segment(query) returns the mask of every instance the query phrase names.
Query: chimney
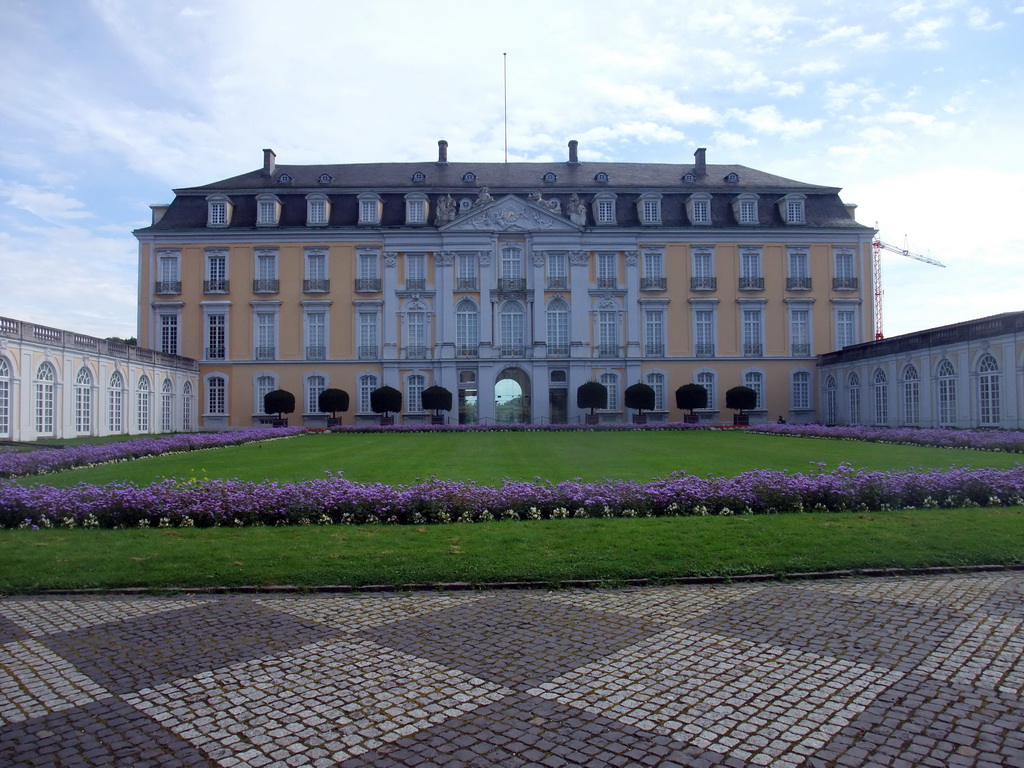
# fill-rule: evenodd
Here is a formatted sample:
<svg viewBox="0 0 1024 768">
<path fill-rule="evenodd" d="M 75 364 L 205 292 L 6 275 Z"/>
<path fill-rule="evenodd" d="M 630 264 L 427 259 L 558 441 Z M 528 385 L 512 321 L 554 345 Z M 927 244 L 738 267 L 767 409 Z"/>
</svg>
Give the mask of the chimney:
<svg viewBox="0 0 1024 768">
<path fill-rule="evenodd" d="M 448 142 L 442 139 L 438 141 L 438 164 L 447 164 L 448 160 L 447 156 Z"/>
<path fill-rule="evenodd" d="M 578 145 L 578 140 L 570 140 L 568 144 L 569 152 L 569 164 L 579 164 L 577 151 Z"/>
<path fill-rule="evenodd" d="M 694 154 L 695 159 L 694 174 L 698 177 L 702 177 L 707 175 L 705 153 L 706 155 L 706 148 L 698 148 Z"/>
<path fill-rule="evenodd" d="M 275 162 L 276 154 L 272 149 L 266 148 L 262 150 L 264 154 L 263 169 L 262 175 L 265 177 L 271 177 L 274 175 L 276 168 Z"/>
</svg>

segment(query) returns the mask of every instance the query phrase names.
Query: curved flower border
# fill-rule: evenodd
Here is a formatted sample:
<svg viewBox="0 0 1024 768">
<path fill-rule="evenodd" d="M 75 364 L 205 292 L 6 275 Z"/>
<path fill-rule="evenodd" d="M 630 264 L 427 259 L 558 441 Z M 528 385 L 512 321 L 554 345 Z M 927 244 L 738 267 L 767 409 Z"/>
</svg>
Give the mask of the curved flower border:
<svg viewBox="0 0 1024 768">
<path fill-rule="evenodd" d="M 1024 453 L 1024 432 L 1007 430 L 963 430 L 948 428 L 891 427 L 871 426 L 827 426 L 816 424 L 799 425 L 781 424 L 767 424 L 749 427 L 749 432 L 787 436 L 853 440 L 952 448 L 962 448 L 978 450 Z"/>
</svg>

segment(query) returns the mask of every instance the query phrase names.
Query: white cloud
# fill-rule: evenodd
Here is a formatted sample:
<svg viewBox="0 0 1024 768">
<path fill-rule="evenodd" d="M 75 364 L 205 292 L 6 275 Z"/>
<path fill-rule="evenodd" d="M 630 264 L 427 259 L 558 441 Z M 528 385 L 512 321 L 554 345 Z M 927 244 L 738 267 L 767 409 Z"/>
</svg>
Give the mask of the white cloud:
<svg viewBox="0 0 1024 768">
<path fill-rule="evenodd" d="M 772 105 L 766 105 L 747 110 L 729 110 L 729 116 L 746 124 L 762 133 L 777 135 L 790 139 L 806 137 L 818 132 L 823 128 L 824 121 L 819 119 L 808 121 L 795 119 L 787 120 L 783 118 L 778 108 Z"/>
<path fill-rule="evenodd" d="M 1005 25 L 1003 21 L 992 22 L 990 12 L 986 9 L 977 7 L 973 7 L 968 10 L 968 25 L 973 29 L 984 31 L 993 31 L 1001 28 Z"/>
<path fill-rule="evenodd" d="M 939 37 L 939 33 L 951 25 L 951 19 L 943 17 L 920 20 L 907 29 L 904 36 L 906 41 L 921 48 L 933 50 L 943 48 L 947 45 L 946 41 Z"/>
<path fill-rule="evenodd" d="M 44 221 L 52 223 L 68 220 L 88 218 L 92 215 L 81 201 L 66 196 L 60 193 L 39 189 L 20 183 L 9 183 L 0 181 L 0 193 L 12 207 L 27 212 Z"/>
</svg>

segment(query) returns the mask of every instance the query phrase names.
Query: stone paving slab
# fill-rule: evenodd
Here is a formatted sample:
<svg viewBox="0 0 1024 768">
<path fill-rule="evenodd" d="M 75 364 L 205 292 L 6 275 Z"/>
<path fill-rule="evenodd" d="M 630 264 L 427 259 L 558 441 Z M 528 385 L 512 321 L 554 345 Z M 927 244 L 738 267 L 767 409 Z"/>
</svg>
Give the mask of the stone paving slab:
<svg viewBox="0 0 1024 768">
<path fill-rule="evenodd" d="M 0 598 L 0 766 L 7 768 L 306 766 L 345 768 L 412 766 L 617 767 L 879 766 L 1024 766 L 1024 572 L 600 590 L 331 595 L 281 594 Z"/>
</svg>

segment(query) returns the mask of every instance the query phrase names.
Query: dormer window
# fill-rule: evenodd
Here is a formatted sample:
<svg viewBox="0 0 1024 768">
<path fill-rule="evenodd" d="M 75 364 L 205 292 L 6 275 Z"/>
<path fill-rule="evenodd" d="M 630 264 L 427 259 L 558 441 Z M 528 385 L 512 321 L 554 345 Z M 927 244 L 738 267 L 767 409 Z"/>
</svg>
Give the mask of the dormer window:
<svg viewBox="0 0 1024 768">
<path fill-rule="evenodd" d="M 557 177 L 555 173 L 551 172 L 548 172 L 543 175 L 543 182 L 548 184 L 557 182 Z"/>
<path fill-rule="evenodd" d="M 788 225 L 801 225 L 806 223 L 805 214 L 805 204 L 806 196 L 801 194 L 793 193 L 779 199 L 778 204 L 780 214 L 784 222 Z"/>
<path fill-rule="evenodd" d="M 696 183 L 696 176 L 692 173 L 685 173 L 681 180 L 685 183 Z"/>
<path fill-rule="evenodd" d="M 472 172 L 467 172 L 463 174 L 462 181 L 468 184 L 475 184 L 477 180 L 476 174 Z"/>
<path fill-rule="evenodd" d="M 212 195 L 206 198 L 208 205 L 208 227 L 227 227 L 230 222 L 233 209 L 233 206 L 229 198 L 223 195 Z"/>
<path fill-rule="evenodd" d="M 423 225 L 427 223 L 429 202 L 426 194 L 421 192 L 411 193 L 405 196 L 406 206 L 406 225 Z"/>
<path fill-rule="evenodd" d="M 652 193 L 646 193 L 637 198 L 636 204 L 638 217 L 642 225 L 660 225 L 662 222 L 662 213 L 661 209 L 662 197 L 660 194 Z"/>
<path fill-rule="evenodd" d="M 689 220 L 692 225 L 709 225 L 712 223 L 711 206 L 711 195 L 707 193 L 695 193 L 689 197 L 686 203 L 686 209 Z"/>
<path fill-rule="evenodd" d="M 726 183 L 739 183 L 739 177 L 737 173 L 731 172 L 724 179 Z"/>
<path fill-rule="evenodd" d="M 732 202 L 732 209 L 737 223 L 743 225 L 753 225 L 759 223 L 758 206 L 758 195 L 749 193 L 738 195 Z"/>
<path fill-rule="evenodd" d="M 278 184 L 293 184 L 293 178 L 290 174 L 282 173 L 278 178 Z"/>
<path fill-rule="evenodd" d="M 267 194 L 261 194 L 256 197 L 257 213 L 256 223 L 258 227 L 277 226 L 279 222 L 281 207 L 280 201 L 275 195 Z"/>
<path fill-rule="evenodd" d="M 333 177 L 328 173 L 322 173 L 318 179 L 318 183 L 323 184 L 329 184 L 333 182 Z"/>
<path fill-rule="evenodd" d="M 420 184 L 425 183 L 426 179 L 426 175 L 421 171 L 418 171 L 413 174 L 411 181 L 414 183 Z"/>
<path fill-rule="evenodd" d="M 380 223 L 382 212 L 383 203 L 379 195 L 372 193 L 365 193 L 358 196 L 359 204 L 359 219 L 358 223 L 361 225 L 376 225 Z"/>
<path fill-rule="evenodd" d="M 592 209 L 595 223 L 598 225 L 613 225 L 617 223 L 616 218 L 616 197 L 613 193 L 607 192 L 597 193 L 592 202 Z"/>
<path fill-rule="evenodd" d="M 330 211 L 330 204 L 329 199 L 325 194 L 319 193 L 314 193 L 306 196 L 307 206 L 307 226 L 326 226 L 328 222 Z"/>
<path fill-rule="evenodd" d="M 596 174 L 594 178 L 595 182 L 602 184 L 605 184 L 609 182 L 609 175 L 605 172 L 601 171 Z"/>
</svg>

